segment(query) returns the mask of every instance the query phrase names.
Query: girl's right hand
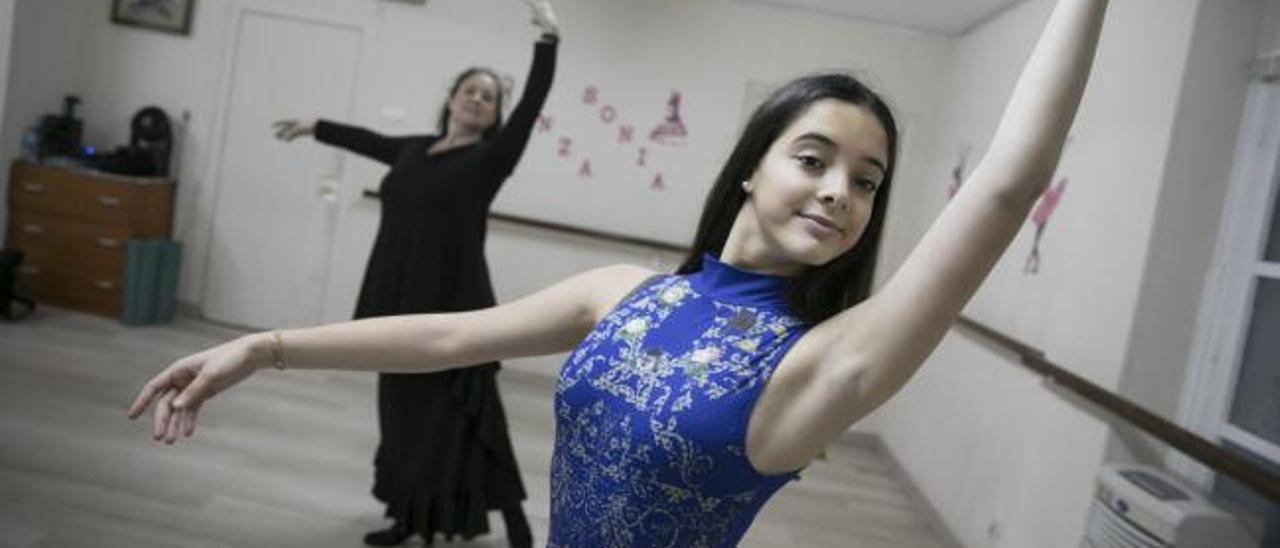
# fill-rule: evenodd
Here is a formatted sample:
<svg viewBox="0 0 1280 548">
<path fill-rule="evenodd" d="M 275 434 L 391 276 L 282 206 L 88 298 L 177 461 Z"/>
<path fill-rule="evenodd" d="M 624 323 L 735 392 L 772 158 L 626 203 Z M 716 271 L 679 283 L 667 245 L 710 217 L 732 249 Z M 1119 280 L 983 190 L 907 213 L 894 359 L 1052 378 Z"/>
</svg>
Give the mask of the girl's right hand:
<svg viewBox="0 0 1280 548">
<path fill-rule="evenodd" d="M 272 126 L 276 137 L 281 140 L 288 142 L 302 136 L 313 135 L 315 127 L 315 120 L 283 119 L 273 123 Z"/>
<path fill-rule="evenodd" d="M 222 391 L 245 379 L 270 360 L 264 357 L 270 352 L 270 334 L 261 333 L 243 337 L 180 359 L 155 376 L 145 385 L 128 410 L 129 419 L 137 419 L 154 401 L 155 405 L 153 439 L 170 445 L 180 437 L 190 437 L 194 432 L 197 416 L 203 403 Z"/>
</svg>

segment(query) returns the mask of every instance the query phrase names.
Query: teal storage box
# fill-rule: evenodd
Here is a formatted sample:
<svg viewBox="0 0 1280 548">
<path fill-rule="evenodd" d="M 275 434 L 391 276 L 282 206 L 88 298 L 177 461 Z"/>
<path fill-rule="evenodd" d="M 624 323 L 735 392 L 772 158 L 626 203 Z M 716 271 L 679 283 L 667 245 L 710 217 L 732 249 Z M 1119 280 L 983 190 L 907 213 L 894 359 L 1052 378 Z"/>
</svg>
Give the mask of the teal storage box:
<svg viewBox="0 0 1280 548">
<path fill-rule="evenodd" d="M 120 319 L 126 325 L 143 325 L 168 322 L 172 320 L 176 306 L 176 292 L 180 273 L 182 250 L 180 243 L 163 239 L 129 239 L 126 245 L 125 282 L 124 303 Z"/>
</svg>

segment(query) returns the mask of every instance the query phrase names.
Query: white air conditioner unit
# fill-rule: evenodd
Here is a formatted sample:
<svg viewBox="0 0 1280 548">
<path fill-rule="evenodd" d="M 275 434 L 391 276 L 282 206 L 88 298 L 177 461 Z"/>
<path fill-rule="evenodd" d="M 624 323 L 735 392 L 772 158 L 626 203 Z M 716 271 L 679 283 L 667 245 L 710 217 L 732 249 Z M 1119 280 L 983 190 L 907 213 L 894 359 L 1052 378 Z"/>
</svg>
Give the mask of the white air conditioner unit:
<svg viewBox="0 0 1280 548">
<path fill-rule="evenodd" d="M 1099 475 L 1098 484 L 1081 548 L 1257 548 L 1260 541 L 1252 539 L 1238 518 L 1214 505 L 1197 492 L 1182 486 L 1163 472 L 1151 467 L 1126 464 L 1105 464 Z"/>
</svg>

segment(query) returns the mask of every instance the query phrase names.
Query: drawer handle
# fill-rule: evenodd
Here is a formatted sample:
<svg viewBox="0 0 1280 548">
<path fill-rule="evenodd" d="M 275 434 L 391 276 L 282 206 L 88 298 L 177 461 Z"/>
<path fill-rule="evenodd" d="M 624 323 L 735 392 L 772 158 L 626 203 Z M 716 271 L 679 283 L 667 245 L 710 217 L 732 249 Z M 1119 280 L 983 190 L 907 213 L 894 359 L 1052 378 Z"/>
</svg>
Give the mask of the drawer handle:
<svg viewBox="0 0 1280 548">
<path fill-rule="evenodd" d="M 26 182 L 23 186 L 24 190 L 31 193 L 43 193 L 46 188 L 44 184 L 36 182 Z"/>
<path fill-rule="evenodd" d="M 114 196 L 101 195 L 99 198 L 99 203 L 104 206 L 111 207 L 118 207 L 121 203 L 120 198 Z"/>
<path fill-rule="evenodd" d="M 38 267 L 31 265 L 24 265 L 19 268 L 19 272 L 25 275 L 32 275 L 32 276 L 40 274 L 40 270 Z"/>
<path fill-rule="evenodd" d="M 22 229 L 24 233 L 29 234 L 36 235 L 43 234 L 45 230 L 42 225 L 28 223 L 23 225 Z"/>
<path fill-rule="evenodd" d="M 96 240 L 99 246 L 106 248 L 118 248 L 120 244 L 118 239 L 107 237 L 101 237 Z"/>
<path fill-rule="evenodd" d="M 111 280 L 98 280 L 94 282 L 95 287 L 105 290 L 115 289 L 115 283 Z"/>
</svg>

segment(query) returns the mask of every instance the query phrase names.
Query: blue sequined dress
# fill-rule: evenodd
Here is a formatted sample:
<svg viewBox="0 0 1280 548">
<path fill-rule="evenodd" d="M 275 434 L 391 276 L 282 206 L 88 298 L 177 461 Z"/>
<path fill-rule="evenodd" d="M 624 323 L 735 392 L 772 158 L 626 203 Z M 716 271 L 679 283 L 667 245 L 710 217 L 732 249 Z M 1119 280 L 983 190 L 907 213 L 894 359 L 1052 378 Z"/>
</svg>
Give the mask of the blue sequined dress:
<svg viewBox="0 0 1280 548">
<path fill-rule="evenodd" d="M 788 312 L 783 294 L 788 279 L 742 271 L 706 255 L 701 270 L 690 274 L 657 276 L 645 282 L 600 321 L 567 360 L 558 381 L 555 400 L 556 436 L 551 473 L 551 517 L 548 548 L 615 547 L 735 547 L 766 500 L 797 473 L 762 475 L 748 462 L 744 448 L 749 417 L 762 389 L 784 354 L 807 328 Z"/>
</svg>

